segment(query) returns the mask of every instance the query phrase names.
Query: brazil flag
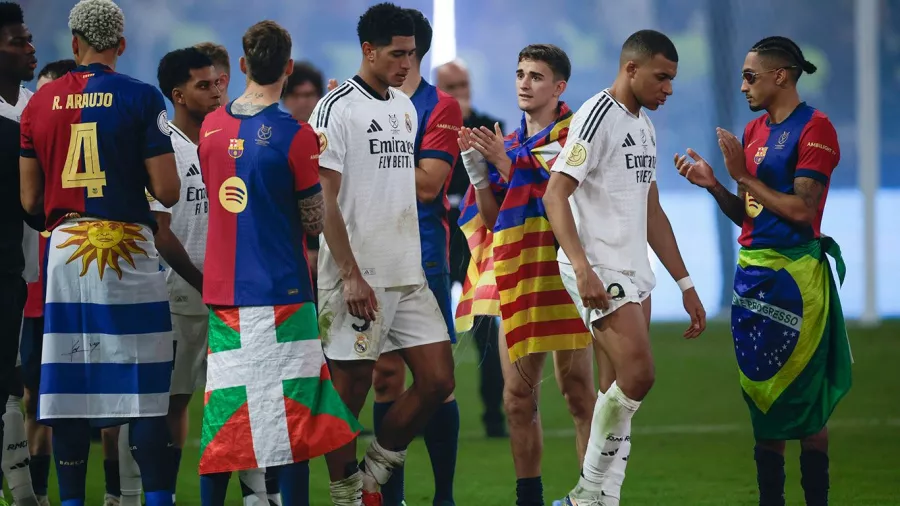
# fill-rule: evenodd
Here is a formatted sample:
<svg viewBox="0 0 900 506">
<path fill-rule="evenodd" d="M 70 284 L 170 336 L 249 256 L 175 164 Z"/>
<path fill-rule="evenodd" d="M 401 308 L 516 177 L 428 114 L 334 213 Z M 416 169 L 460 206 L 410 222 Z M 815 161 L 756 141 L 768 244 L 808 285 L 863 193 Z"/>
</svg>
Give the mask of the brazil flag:
<svg viewBox="0 0 900 506">
<path fill-rule="evenodd" d="M 837 288 L 826 254 L 834 258 L 841 284 L 844 278 L 845 268 L 838 245 L 828 236 L 797 247 L 780 249 L 758 248 L 741 248 L 735 276 L 732 313 L 732 331 L 743 393 L 750 410 L 755 437 L 759 440 L 787 440 L 798 439 L 817 433 L 824 427 L 837 404 L 851 387 L 851 358 L 848 338 Z"/>
</svg>

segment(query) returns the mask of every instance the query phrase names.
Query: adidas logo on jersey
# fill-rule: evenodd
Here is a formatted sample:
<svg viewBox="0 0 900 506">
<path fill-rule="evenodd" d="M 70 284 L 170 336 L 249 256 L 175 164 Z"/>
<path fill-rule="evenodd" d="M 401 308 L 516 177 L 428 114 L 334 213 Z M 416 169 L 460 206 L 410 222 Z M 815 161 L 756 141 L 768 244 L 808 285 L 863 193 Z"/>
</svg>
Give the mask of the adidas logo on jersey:
<svg viewBox="0 0 900 506">
<path fill-rule="evenodd" d="M 622 144 L 622 148 L 627 147 L 635 146 L 636 144 L 629 132 L 626 136 L 624 143 Z"/>
<path fill-rule="evenodd" d="M 373 119 L 367 131 L 367 133 L 372 133 L 379 132 L 383 131 L 382 127 Z"/>
<path fill-rule="evenodd" d="M 200 175 L 200 172 L 198 168 L 195 164 L 191 164 L 186 174 L 186 177 L 190 177 Z"/>
</svg>

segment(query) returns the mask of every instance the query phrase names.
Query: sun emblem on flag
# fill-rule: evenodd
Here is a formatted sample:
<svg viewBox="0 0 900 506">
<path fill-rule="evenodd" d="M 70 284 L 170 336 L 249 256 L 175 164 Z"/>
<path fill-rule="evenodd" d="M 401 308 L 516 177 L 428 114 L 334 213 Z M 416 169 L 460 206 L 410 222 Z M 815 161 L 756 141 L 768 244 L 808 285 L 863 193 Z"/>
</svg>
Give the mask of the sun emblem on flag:
<svg viewBox="0 0 900 506">
<path fill-rule="evenodd" d="M 228 149 L 228 153 L 232 158 L 236 159 L 242 156 L 244 149 L 244 139 L 237 138 L 239 139 L 230 139 Z"/>
<path fill-rule="evenodd" d="M 116 272 L 120 280 L 122 276 L 122 271 L 119 265 L 119 259 L 123 258 L 130 266 L 135 267 L 132 253 L 147 255 L 146 251 L 137 245 L 136 241 L 144 241 L 148 240 L 141 234 L 141 227 L 137 225 L 112 221 L 83 221 L 75 225 L 61 230 L 71 235 L 66 241 L 56 247 L 60 250 L 73 245 L 78 247 L 68 259 L 67 264 L 81 257 L 82 263 L 81 277 L 86 274 L 92 261 L 96 260 L 101 281 L 107 266 Z"/>
</svg>

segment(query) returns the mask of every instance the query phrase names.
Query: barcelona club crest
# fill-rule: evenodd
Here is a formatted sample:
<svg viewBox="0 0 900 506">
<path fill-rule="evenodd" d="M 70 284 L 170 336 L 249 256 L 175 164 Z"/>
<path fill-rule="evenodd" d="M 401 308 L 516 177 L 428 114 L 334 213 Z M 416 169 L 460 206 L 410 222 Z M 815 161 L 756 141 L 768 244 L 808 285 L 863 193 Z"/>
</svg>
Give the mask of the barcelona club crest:
<svg viewBox="0 0 900 506">
<path fill-rule="evenodd" d="M 230 139 L 228 149 L 228 153 L 232 158 L 236 159 L 241 157 L 244 151 L 244 139 Z"/>
<path fill-rule="evenodd" d="M 764 146 L 763 147 L 759 147 L 753 159 L 754 163 L 758 165 L 762 163 L 765 157 L 768 148 Z"/>
<path fill-rule="evenodd" d="M 410 116 L 409 113 L 405 113 L 405 125 L 407 129 L 407 130 L 410 134 L 412 131 L 413 124 Z"/>
</svg>

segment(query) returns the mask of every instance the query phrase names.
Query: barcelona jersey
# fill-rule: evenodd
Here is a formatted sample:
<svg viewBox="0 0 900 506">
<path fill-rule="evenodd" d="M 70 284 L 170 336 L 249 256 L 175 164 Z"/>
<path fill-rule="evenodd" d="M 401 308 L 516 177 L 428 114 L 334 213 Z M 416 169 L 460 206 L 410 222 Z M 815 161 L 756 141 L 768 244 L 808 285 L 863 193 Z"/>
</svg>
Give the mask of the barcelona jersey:
<svg viewBox="0 0 900 506">
<path fill-rule="evenodd" d="M 782 193 L 794 194 L 794 178 L 803 177 L 814 179 L 825 186 L 816 217 L 811 226 L 803 226 L 789 221 L 766 209 L 750 195 L 745 192 L 745 216 L 739 241 L 744 247 L 787 248 L 804 244 L 820 236 L 820 227 L 831 176 L 840 159 L 840 150 L 835 129 L 825 114 L 802 102 L 783 122 L 776 124 L 770 123 L 768 113 L 747 124 L 743 138 L 744 151 L 748 172 L 759 179 L 769 187 Z"/>
<path fill-rule="evenodd" d="M 22 114 L 21 129 L 21 156 L 38 159 L 44 174 L 44 207 L 47 230 L 52 230 L 68 214 L 155 226 L 145 194 L 150 181 L 144 163 L 146 159 L 173 152 L 163 96 L 157 89 L 150 85 L 114 71 L 102 64 L 83 66 L 44 86 L 34 96 Z"/>
<path fill-rule="evenodd" d="M 448 217 L 450 205 L 447 195 L 447 190 L 459 152 L 457 140 L 459 131 L 462 126 L 462 116 L 460 106 L 454 98 L 422 79 L 421 83 L 411 98 L 416 110 L 419 122 L 415 142 L 415 162 L 417 166 L 422 159 L 432 158 L 446 161 L 452 168 L 441 190 L 434 200 L 428 203 L 417 202 L 423 268 L 427 276 L 449 274 L 449 241 L 450 235 Z"/>
<path fill-rule="evenodd" d="M 209 114 L 203 122 L 199 146 L 200 166 L 210 205 L 202 301 L 207 304 L 229 306 L 262 306 L 295 304 L 313 300 L 312 283 L 298 201 L 321 191 L 318 172 L 319 145 L 316 135 L 308 124 L 298 122 L 274 104 L 251 116 L 233 114 L 230 103 Z"/>
</svg>

